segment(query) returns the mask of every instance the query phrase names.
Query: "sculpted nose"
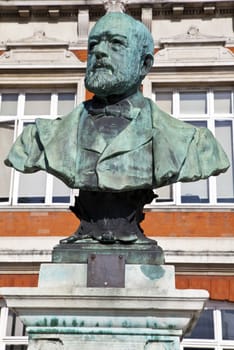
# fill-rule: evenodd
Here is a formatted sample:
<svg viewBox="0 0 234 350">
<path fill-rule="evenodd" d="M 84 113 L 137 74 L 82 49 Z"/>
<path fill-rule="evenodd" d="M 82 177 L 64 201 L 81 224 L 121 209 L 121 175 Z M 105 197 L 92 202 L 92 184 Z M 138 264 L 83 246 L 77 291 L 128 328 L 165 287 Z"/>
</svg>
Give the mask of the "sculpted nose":
<svg viewBox="0 0 234 350">
<path fill-rule="evenodd" d="M 96 58 L 99 59 L 104 58 L 102 57 L 107 57 L 107 54 L 101 51 L 97 51 L 96 53 L 95 51 Z"/>
<path fill-rule="evenodd" d="M 101 42 L 95 46 L 94 52 L 97 59 L 104 58 L 102 57 L 107 57 L 108 55 L 107 50 L 107 46 L 105 42 Z"/>
</svg>

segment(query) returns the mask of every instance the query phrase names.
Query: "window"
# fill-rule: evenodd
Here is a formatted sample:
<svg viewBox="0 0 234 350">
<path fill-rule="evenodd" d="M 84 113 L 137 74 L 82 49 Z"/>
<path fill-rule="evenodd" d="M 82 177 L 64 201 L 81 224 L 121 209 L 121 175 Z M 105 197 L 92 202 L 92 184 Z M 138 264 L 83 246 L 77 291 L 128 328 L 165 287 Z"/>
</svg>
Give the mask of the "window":
<svg viewBox="0 0 234 350">
<path fill-rule="evenodd" d="M 203 311 L 196 325 L 192 331 L 191 335 L 186 335 L 182 342 L 181 346 L 181 350 L 192 350 L 196 349 L 203 350 L 201 349 L 228 350 L 234 350 L 234 312 L 232 303 L 227 303 L 224 309 L 222 309 L 222 301 L 217 308 L 219 309 L 208 309 Z M 226 309 L 226 307 L 230 307 L 232 309 Z"/>
<path fill-rule="evenodd" d="M 4 348 L 7 350 L 27 350 L 28 346 L 26 345 L 8 345 Z"/>
<path fill-rule="evenodd" d="M 59 204 L 70 203 L 71 190 L 59 180 L 51 175 L 42 171 L 32 174 L 22 174 L 10 168 L 6 167 L 3 163 L 13 142 L 26 125 L 34 123 L 35 118 L 57 118 L 58 116 L 65 115 L 74 109 L 76 97 L 73 90 L 60 89 L 48 90 L 35 90 L 31 89 L 18 92 L 11 90 L 0 91 L 0 205 L 41 204 Z"/>
<path fill-rule="evenodd" d="M 201 315 L 194 329 L 193 330 L 191 335 L 187 336 L 187 338 L 191 338 L 210 339 L 214 339 L 214 329 L 213 314 L 213 310 L 205 310 Z"/>
<path fill-rule="evenodd" d="M 233 106 L 234 90 L 230 89 L 219 89 L 185 90 L 176 90 L 172 91 L 166 90 L 161 90 L 153 87 L 153 98 L 159 106 L 161 108 L 175 117 L 191 124 L 197 127 L 208 127 L 221 144 L 226 152 L 230 161 L 231 165 L 227 172 L 216 177 L 210 177 L 209 179 L 188 183 L 178 183 L 173 185 L 160 188 L 155 191 L 158 195 L 152 204 L 158 203 L 179 204 L 195 204 L 223 205 L 221 204 L 233 205 L 234 201 L 234 187 L 233 164 L 233 144 L 234 140 L 233 135 L 234 110 Z"/>
<path fill-rule="evenodd" d="M 3 350 L 26 350 L 27 348 L 28 338 L 25 333 L 25 327 L 17 316 L 6 307 L 4 306 L 0 308 L 0 349 Z"/>
</svg>

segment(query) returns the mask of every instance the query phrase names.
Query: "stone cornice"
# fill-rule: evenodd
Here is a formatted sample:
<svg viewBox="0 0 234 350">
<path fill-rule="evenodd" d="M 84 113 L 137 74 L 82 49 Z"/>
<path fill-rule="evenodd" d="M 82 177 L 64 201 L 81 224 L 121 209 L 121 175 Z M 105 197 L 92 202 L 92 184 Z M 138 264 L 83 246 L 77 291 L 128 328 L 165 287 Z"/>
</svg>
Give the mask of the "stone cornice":
<svg viewBox="0 0 234 350">
<path fill-rule="evenodd" d="M 226 270 L 227 265 L 233 272 L 234 261 L 233 248 L 234 238 L 228 238 L 224 237 L 220 238 L 215 237 L 211 238 L 193 238 L 185 237 L 181 238 L 177 237 L 157 237 L 158 244 L 164 249 L 166 262 L 168 264 L 189 264 L 195 266 L 195 265 L 208 264 L 214 266 L 213 273 L 219 273 Z M 1 267 L 8 263 L 15 264 L 33 263 L 35 266 L 43 262 L 49 262 L 51 259 L 51 252 L 53 248 L 58 242 L 61 237 L 52 236 L 54 237 L 27 237 L 26 241 L 24 237 L 0 237 L 0 257 Z M 223 269 L 217 271 L 217 264 L 222 265 Z M 25 249 L 20 249 L 21 245 Z"/>
<path fill-rule="evenodd" d="M 160 44 L 163 48 L 167 47 L 176 46 L 201 45 L 205 46 L 203 45 L 211 46 L 218 45 L 223 46 L 227 43 L 228 39 L 229 38 L 218 36 L 212 35 L 208 35 L 204 33 L 201 33 L 198 27 L 196 26 L 190 26 L 186 32 L 175 36 L 172 36 L 168 38 L 161 38 L 160 40 Z"/>
<path fill-rule="evenodd" d="M 18 48 L 29 48 L 38 47 L 42 48 L 43 47 L 64 48 L 68 48 L 69 44 L 69 43 L 62 41 L 61 41 L 56 38 L 51 38 L 46 36 L 45 32 L 41 31 L 36 31 L 32 36 L 25 38 L 20 39 L 22 40 L 16 41 L 12 41 L 10 40 L 6 41 L 5 45 L 7 49 Z"/>
<path fill-rule="evenodd" d="M 88 9 L 90 13 L 90 18 L 94 19 L 94 20 L 104 14 L 108 8 L 106 2 L 111 3 L 111 0 L 108 1 L 104 0 L 57 0 L 59 1 L 51 0 L 0 0 L 0 17 L 20 17 L 24 20 L 32 15 L 36 17 L 47 17 L 53 19 L 60 17 L 66 17 L 77 16 L 79 10 Z M 196 17 L 229 16 L 234 14 L 233 0 L 218 0 L 214 1 L 208 0 L 204 2 L 199 0 L 189 1 L 180 1 L 176 0 L 164 2 L 165 0 L 125 0 L 119 1 L 121 9 L 134 16 L 140 16 L 139 10 L 143 7 L 148 7 L 153 9 L 153 17 L 174 17 L 178 18 L 187 17 Z"/>
<path fill-rule="evenodd" d="M 59 68 L 85 68 L 85 63 L 79 59 L 77 52 L 73 53 L 70 49 L 70 43 L 62 41 L 56 38 L 51 38 L 46 36 L 45 32 L 41 31 L 36 31 L 32 36 L 16 41 L 7 40 L 5 43 L 1 43 L 2 48 L 0 58 L 0 68 L 18 69 L 23 68 L 45 68 L 49 67 L 54 69 Z M 74 42 L 71 47 L 75 47 Z"/>
<path fill-rule="evenodd" d="M 22 48 L 12 49 L 3 53 L 0 57 L 0 69 L 45 69 L 49 68 L 54 70 L 55 69 L 65 68 L 69 69 L 84 68 L 86 63 L 80 61 L 75 54 L 70 51 L 63 48 L 59 48 L 53 49 L 50 48 L 42 50 L 42 49 L 37 47 L 35 48 Z"/>
<path fill-rule="evenodd" d="M 168 47 L 164 49 L 159 51 L 155 56 L 154 66 L 159 68 L 160 67 L 204 67 L 233 66 L 234 64 L 234 55 L 231 51 L 226 48 L 216 45 L 199 46 L 189 45 L 182 45 L 178 47 Z"/>
<path fill-rule="evenodd" d="M 107 1 L 99 0 L 78 0 L 80 1 L 74 0 L 0 0 L 0 6 L 4 6 L 8 7 L 13 6 L 45 6 L 43 5 L 50 6 L 77 6 L 75 7 L 83 6 L 102 5 Z M 168 1 L 162 0 L 129 0 L 120 2 L 126 3 L 130 5 L 136 4 L 149 5 L 153 4 L 156 8 L 157 5 L 165 5 L 166 3 L 166 7 L 171 5 L 178 4 L 190 6 L 205 5 L 203 0 L 192 0 L 194 1 L 188 0 L 172 0 Z M 231 5 L 233 8 L 233 0 L 215 0 L 217 1 L 209 0 L 205 0 L 205 4 L 212 4 L 213 6 L 217 5 L 222 6 L 226 6 Z"/>
</svg>

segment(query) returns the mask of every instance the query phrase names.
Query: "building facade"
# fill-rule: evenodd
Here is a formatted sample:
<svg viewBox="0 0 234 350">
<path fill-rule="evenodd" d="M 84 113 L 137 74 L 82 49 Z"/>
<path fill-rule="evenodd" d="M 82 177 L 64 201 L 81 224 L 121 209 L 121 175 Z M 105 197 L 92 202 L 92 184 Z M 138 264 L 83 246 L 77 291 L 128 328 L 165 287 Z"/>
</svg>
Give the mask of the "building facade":
<svg viewBox="0 0 234 350">
<path fill-rule="evenodd" d="M 177 184 L 159 189 L 157 199 L 145 208 L 145 219 L 142 226 L 148 236 L 156 239 L 165 252 L 166 263 L 176 265 L 176 288 L 194 288 L 210 290 L 210 299 L 193 333 L 184 339 L 181 346 L 186 350 L 191 348 L 208 349 L 234 349 L 234 199 L 233 160 L 234 84 L 234 1 L 198 1 L 130 0 L 126 1 L 88 0 L 0 0 L 0 222 L 0 286 L 36 286 L 40 263 L 50 261 L 51 251 L 60 239 L 74 232 L 78 225 L 77 219 L 68 209 L 78 191 L 72 191 L 57 179 L 42 172 L 26 176 L 4 166 L 3 162 L 13 141 L 26 125 L 34 122 L 34 118 L 54 118 L 66 114 L 82 101 L 92 96 L 84 87 L 84 76 L 87 58 L 87 40 L 89 31 L 97 20 L 108 11 L 121 10 L 142 21 L 152 33 L 155 44 L 154 66 L 143 82 L 143 93 L 157 102 L 161 108 L 178 118 L 198 126 L 206 126 L 213 132 L 225 149 L 231 162 L 231 166 L 227 173 L 191 184 Z M 4 305 L 4 301 L 0 298 L 0 350 L 20 350 L 27 348 L 27 337 L 20 321 Z"/>
</svg>

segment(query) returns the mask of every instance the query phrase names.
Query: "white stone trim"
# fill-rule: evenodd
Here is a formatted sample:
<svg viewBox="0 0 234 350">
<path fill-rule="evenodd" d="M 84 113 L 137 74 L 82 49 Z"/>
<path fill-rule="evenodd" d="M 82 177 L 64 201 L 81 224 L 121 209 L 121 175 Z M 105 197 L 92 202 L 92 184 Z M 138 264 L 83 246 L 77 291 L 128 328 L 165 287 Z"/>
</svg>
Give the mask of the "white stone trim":
<svg viewBox="0 0 234 350">
<path fill-rule="evenodd" d="M 26 336 L 6 336 L 2 338 L 2 341 L 5 343 L 3 344 L 9 345 L 13 345 L 11 344 L 17 345 L 21 345 L 28 344 L 28 337 Z"/>
<path fill-rule="evenodd" d="M 82 42 L 87 46 L 88 37 L 89 25 L 89 12 L 86 8 L 85 10 L 79 10 L 78 15 L 78 39 L 81 43 Z"/>
<path fill-rule="evenodd" d="M 158 237 L 157 240 L 158 244 L 163 248 L 166 258 L 166 262 L 175 264 L 180 263 L 187 264 L 185 263 L 198 264 L 234 264 L 234 256 L 233 252 L 234 242 L 234 238 L 218 237 L 197 238 L 193 238 L 185 237 L 187 238 L 171 237 Z"/>
<path fill-rule="evenodd" d="M 234 238 L 230 238 L 224 237 L 214 238 L 164 237 L 156 237 L 159 246 L 163 248 L 165 255 L 166 263 L 171 264 L 220 264 L 227 265 L 234 264 L 234 256 L 233 252 L 234 242 Z M 51 252 L 53 247 L 57 245 L 62 237 L 52 236 L 54 237 L 0 237 L 0 262 L 3 266 L 7 263 L 33 263 L 37 264 L 51 261 Z M 35 273 L 35 267 L 31 266 L 34 270 Z"/>
<path fill-rule="evenodd" d="M 158 51 L 155 55 L 154 66 L 159 67 L 164 67 L 162 66 L 171 67 L 188 67 L 195 66 L 193 67 L 222 66 L 234 66 L 234 56 L 232 52 L 226 48 L 216 45 L 199 46 L 195 46 L 191 45 L 185 45 L 178 47 L 168 47 L 164 49 Z"/>
<path fill-rule="evenodd" d="M 85 62 L 81 62 L 71 51 L 61 48 L 41 49 L 43 48 L 19 48 L 15 49 L 12 49 L 4 53 L 0 57 L 0 68 L 9 69 L 31 69 L 48 68 L 52 69 L 65 68 L 71 69 L 78 68 L 83 68 L 87 65 Z"/>
<path fill-rule="evenodd" d="M 141 19 L 144 24 L 149 30 L 151 33 L 152 27 L 152 22 L 153 16 L 152 7 L 142 7 L 141 11 L 142 11 L 141 15 Z"/>
</svg>

